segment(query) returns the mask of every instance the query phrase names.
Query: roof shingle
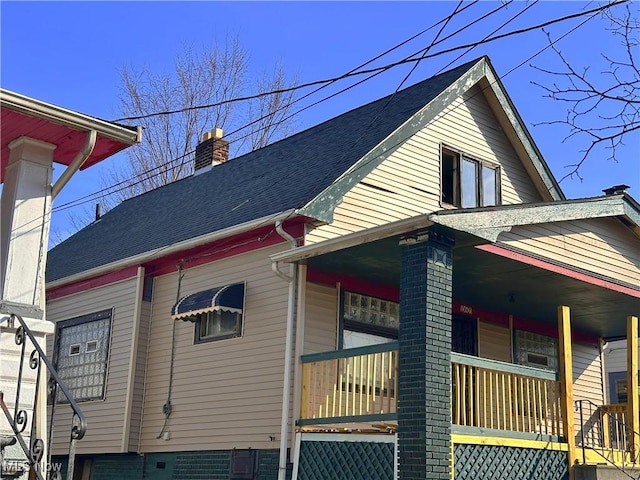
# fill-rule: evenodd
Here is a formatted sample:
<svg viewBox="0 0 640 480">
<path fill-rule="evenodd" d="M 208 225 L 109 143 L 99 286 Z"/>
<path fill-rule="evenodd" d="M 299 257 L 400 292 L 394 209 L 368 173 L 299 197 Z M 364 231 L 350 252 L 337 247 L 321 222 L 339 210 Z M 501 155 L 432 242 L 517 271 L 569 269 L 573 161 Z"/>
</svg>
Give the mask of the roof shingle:
<svg viewBox="0 0 640 480">
<path fill-rule="evenodd" d="M 182 179 L 125 201 L 102 216 L 99 221 L 92 223 L 53 248 L 48 255 L 47 282 L 57 280 L 142 253 L 292 209 L 301 208 L 331 184 L 363 156 L 461 76 L 479 60 L 474 60 L 386 97 L 357 108 L 306 130 L 212 168 L 209 172 Z"/>
</svg>

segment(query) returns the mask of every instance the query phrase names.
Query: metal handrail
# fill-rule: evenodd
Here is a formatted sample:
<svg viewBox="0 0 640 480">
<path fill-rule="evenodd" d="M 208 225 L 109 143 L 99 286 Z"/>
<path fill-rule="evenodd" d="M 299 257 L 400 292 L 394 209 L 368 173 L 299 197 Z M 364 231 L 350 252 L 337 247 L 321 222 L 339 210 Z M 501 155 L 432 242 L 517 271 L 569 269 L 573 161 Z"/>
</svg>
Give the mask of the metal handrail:
<svg viewBox="0 0 640 480">
<path fill-rule="evenodd" d="M 53 426 L 56 405 L 58 401 L 58 392 L 61 392 L 72 411 L 72 421 L 67 478 L 73 478 L 75 451 L 75 442 L 83 438 L 87 430 L 87 423 L 85 417 L 73 396 L 58 374 L 53 364 L 44 351 L 22 317 L 14 313 L 10 313 L 9 324 L 14 325 L 17 318 L 19 325 L 15 333 L 15 344 L 21 347 L 21 353 L 18 374 L 18 382 L 13 414 L 9 409 L 4 400 L 4 394 L 0 391 L 0 407 L 4 412 L 17 440 L 26 456 L 30 468 L 39 480 L 45 480 L 40 469 L 40 463 L 45 451 L 45 445 L 42 439 L 37 437 L 36 429 L 38 416 L 39 388 L 43 363 L 49 375 L 48 384 L 48 396 L 51 402 L 51 413 L 48 427 L 47 462 L 51 463 L 51 450 Z M 22 435 L 28 423 L 29 413 L 24 409 L 20 409 L 20 400 L 21 386 L 24 375 L 24 367 L 27 337 L 31 342 L 33 349 L 29 355 L 28 368 L 36 371 L 35 391 L 32 403 L 33 407 L 30 433 L 28 443 Z"/>
<path fill-rule="evenodd" d="M 617 416 L 605 410 L 604 405 L 598 405 L 586 398 L 574 401 L 575 407 L 579 412 L 581 433 L 581 444 L 583 463 L 586 463 L 586 448 L 593 451 L 632 480 L 640 480 L 640 476 L 636 477 L 632 476 L 626 468 L 624 458 L 622 467 L 613 460 L 614 451 L 620 451 L 626 454 L 630 454 L 630 462 L 633 469 L 640 465 L 640 451 L 631 447 L 636 442 L 629 442 L 629 436 L 640 438 L 640 433 L 631 430 L 627 422 L 620 422 Z M 613 442 L 606 442 L 604 437 L 612 431 L 619 431 L 623 426 L 622 445 L 617 443 L 618 448 L 614 448 Z M 586 409 L 585 404 L 588 408 L 589 417 L 588 422 L 592 422 L 588 429 L 584 419 Z M 609 451 L 609 457 L 599 451 Z"/>
</svg>

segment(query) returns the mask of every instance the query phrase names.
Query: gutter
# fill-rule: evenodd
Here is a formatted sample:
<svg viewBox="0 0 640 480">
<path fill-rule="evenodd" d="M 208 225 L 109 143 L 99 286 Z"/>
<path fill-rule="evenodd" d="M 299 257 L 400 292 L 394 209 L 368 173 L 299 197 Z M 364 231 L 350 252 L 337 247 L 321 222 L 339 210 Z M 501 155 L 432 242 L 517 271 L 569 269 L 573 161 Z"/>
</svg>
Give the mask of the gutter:
<svg viewBox="0 0 640 480">
<path fill-rule="evenodd" d="M 286 330 L 285 343 L 284 374 L 282 401 L 282 408 L 280 440 L 280 451 L 278 473 L 278 480 L 286 480 L 287 462 L 288 433 L 289 427 L 289 409 L 291 385 L 291 370 L 293 354 L 292 349 L 293 332 L 295 311 L 295 301 L 297 278 L 297 265 L 290 263 L 289 270 L 289 275 L 286 275 L 279 270 L 277 262 L 272 262 L 272 269 L 278 276 L 288 282 L 288 296 Z M 283 228 L 281 219 L 275 222 L 276 231 L 282 238 L 290 242 L 291 248 L 294 251 L 298 246 L 297 240 L 287 233 Z"/>
<path fill-rule="evenodd" d="M 0 89 L 0 104 L 5 108 L 30 116 L 43 119 L 78 130 L 85 131 L 96 130 L 101 136 L 127 144 L 139 143 L 141 139 L 141 128 L 124 126 L 79 113 L 18 94 L 4 89 Z"/>
<path fill-rule="evenodd" d="M 175 253 L 213 241 L 233 235 L 243 233 L 267 224 L 273 221 L 282 221 L 291 217 L 297 213 L 296 209 L 291 209 L 277 214 L 264 217 L 247 222 L 225 229 L 207 234 L 167 246 L 162 247 L 123 259 L 72 275 L 52 281 L 46 284 L 46 289 L 53 289 L 64 285 L 99 276 L 131 266 L 136 265 L 140 265 L 155 258 Z"/>
</svg>

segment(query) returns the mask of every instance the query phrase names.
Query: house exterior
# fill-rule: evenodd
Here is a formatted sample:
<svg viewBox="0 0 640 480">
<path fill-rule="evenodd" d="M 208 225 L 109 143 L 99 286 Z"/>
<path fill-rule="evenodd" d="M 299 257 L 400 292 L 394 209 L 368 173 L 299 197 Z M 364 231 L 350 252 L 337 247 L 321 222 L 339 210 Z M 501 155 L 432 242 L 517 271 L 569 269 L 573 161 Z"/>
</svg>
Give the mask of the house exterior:
<svg viewBox="0 0 640 480">
<path fill-rule="evenodd" d="M 606 391 L 608 403 L 615 404 L 626 403 L 628 398 L 629 391 L 627 377 L 627 355 L 626 340 L 616 340 L 605 344 L 604 353 L 606 372 Z"/>
<path fill-rule="evenodd" d="M 489 61 L 485 56 L 246 155 L 198 171 L 194 175 L 126 201 L 49 252 L 47 275 L 47 312 L 58 328 L 48 343 L 60 370 L 87 416 L 89 428 L 77 451 L 83 478 L 217 479 L 445 479 L 505 478 L 559 479 L 592 474 L 588 467 L 602 462 L 633 473 L 639 437 L 637 398 L 622 409 L 608 409 L 604 385 L 603 340 L 622 337 L 637 352 L 640 300 L 640 205 L 625 192 L 579 200 L 566 200 Z M 196 166 L 209 165 L 229 150 L 218 132 L 205 138 L 196 151 Z M 626 371 L 629 384 L 637 386 L 637 355 L 630 355 Z M 53 439 L 62 445 L 67 426 L 61 421 Z"/>
<path fill-rule="evenodd" d="M 49 440 L 50 427 L 47 404 L 48 390 L 58 392 L 67 404 L 63 409 L 74 424 L 66 433 L 67 452 L 72 451 L 75 441 L 82 438 L 86 425 L 81 410 L 66 390 L 45 352 L 47 335 L 54 332 L 54 324 L 46 319 L 44 281 L 52 202 L 78 170 L 91 166 L 140 141 L 141 129 L 116 124 L 0 88 L 0 181 L 2 188 L 0 203 L 0 425 L 0 478 L 16 478 L 25 473 L 31 478 L 44 479 L 51 471 Z M 54 163 L 63 169 L 54 182 L 52 173 Z"/>
</svg>

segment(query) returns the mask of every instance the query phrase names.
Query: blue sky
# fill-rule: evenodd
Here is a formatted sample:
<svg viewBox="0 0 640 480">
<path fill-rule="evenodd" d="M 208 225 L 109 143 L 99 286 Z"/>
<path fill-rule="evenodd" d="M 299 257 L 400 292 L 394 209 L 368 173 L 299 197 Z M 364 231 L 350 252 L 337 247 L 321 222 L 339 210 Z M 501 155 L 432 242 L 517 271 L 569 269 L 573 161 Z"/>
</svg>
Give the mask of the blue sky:
<svg viewBox="0 0 640 480">
<path fill-rule="evenodd" d="M 1 2 L 1 87 L 108 120 L 118 118 L 119 73 L 122 65 L 145 66 L 157 71 L 170 71 L 176 54 L 185 44 L 200 48 L 236 34 L 250 57 L 250 68 L 257 72 L 268 70 L 278 61 L 302 83 L 337 76 L 414 35 L 452 12 L 458 2 L 46 2 Z M 553 80 L 538 73 L 530 64 L 552 69 L 559 68 L 558 58 L 548 49 L 530 61 L 526 60 L 547 45 L 547 36 L 539 30 L 473 48 L 456 65 L 487 53 L 557 179 L 567 173 L 566 165 L 576 160 L 585 144 L 572 140 L 563 143 L 567 130 L 557 126 L 533 126 L 537 123 L 565 117 L 567 106 L 547 98 L 532 81 L 548 84 Z M 590 159 L 580 171 L 585 180 L 568 179 L 560 183 L 568 198 L 576 198 L 600 195 L 603 188 L 622 182 L 632 186 L 629 193 L 640 199 L 640 134 L 626 144 L 618 163 L 607 160 L 604 151 Z M 513 2 L 495 16 L 466 29 L 432 51 L 474 42 L 531 4 L 530 8 L 501 33 L 595 7 L 597 2 Z M 394 91 L 412 66 L 395 68 L 297 116 L 296 128 L 300 130 Z M 587 67 L 597 74 L 605 69 L 599 53 L 616 54 L 619 42 L 606 29 L 608 22 L 598 16 L 557 43 L 561 51 L 580 69 Z M 99 189 L 105 166 L 99 165 L 75 176 L 56 201 L 64 203 Z M 457 57 L 459 53 L 443 55 L 421 62 L 406 82 L 407 86 L 433 75 Z M 451 33 L 501 4 L 485 0 L 469 7 L 465 13 L 452 20 L 443 34 Z M 435 28 L 375 64 L 381 65 L 395 61 L 428 45 L 436 33 Z M 584 19 L 576 19 L 547 28 L 554 39 L 565 33 Z M 67 230 L 69 210 L 54 214 L 53 230 Z M 106 162 L 123 162 L 122 156 L 116 156 Z M 631 6 L 637 15 L 639 8 L 634 2 Z"/>
</svg>

